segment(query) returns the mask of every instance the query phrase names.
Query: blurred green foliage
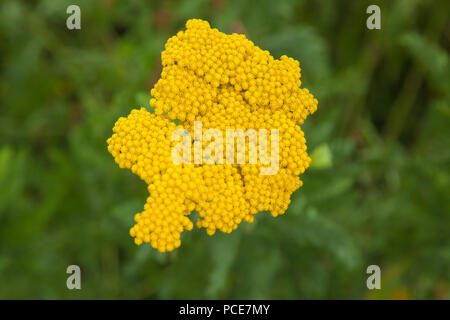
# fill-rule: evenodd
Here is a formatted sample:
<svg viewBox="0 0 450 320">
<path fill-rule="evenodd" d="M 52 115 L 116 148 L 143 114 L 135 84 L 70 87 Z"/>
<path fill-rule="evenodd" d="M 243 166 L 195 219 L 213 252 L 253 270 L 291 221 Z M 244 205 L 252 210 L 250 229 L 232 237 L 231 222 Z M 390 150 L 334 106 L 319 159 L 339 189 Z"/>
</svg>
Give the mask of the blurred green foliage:
<svg viewBox="0 0 450 320">
<path fill-rule="evenodd" d="M 156 1 L 75 1 L 81 6 L 81 31 L 69 31 L 66 27 L 66 9 L 73 1 L 5 1 L 0 2 L 1 77 L 0 82 L 0 298 L 76 299 L 81 298 L 274 298 L 278 299 L 359 298 L 388 298 L 449 299 L 450 295 L 450 156 L 449 2 L 425 0 L 367 1 L 222 0 Z M 292 202 L 286 214 L 274 219 L 267 213 L 258 214 L 253 224 L 243 224 L 230 235 L 218 234 L 210 238 L 200 229 L 184 234 L 182 248 L 168 254 L 161 254 L 147 246 L 136 247 L 128 233 L 135 213 L 141 210 L 146 198 L 146 184 L 128 170 L 119 170 L 105 147 L 116 118 L 126 115 L 133 108 L 147 105 L 150 89 L 159 77 L 161 52 L 167 39 L 183 26 L 188 18 L 203 18 L 224 32 L 245 32 L 250 39 L 277 57 L 285 53 L 301 62 L 303 84 L 319 99 L 319 109 L 303 126 L 313 160 L 311 168 L 303 175 L 304 186 L 292 196 Z M 370 291 L 366 288 L 366 267 L 371 264 L 380 265 L 382 272 L 382 290 Z M 77 263 L 82 269 L 82 290 L 66 289 L 66 267 Z M 381 6 L 382 30 L 368 30 L 366 8 L 370 3 Z"/>
</svg>

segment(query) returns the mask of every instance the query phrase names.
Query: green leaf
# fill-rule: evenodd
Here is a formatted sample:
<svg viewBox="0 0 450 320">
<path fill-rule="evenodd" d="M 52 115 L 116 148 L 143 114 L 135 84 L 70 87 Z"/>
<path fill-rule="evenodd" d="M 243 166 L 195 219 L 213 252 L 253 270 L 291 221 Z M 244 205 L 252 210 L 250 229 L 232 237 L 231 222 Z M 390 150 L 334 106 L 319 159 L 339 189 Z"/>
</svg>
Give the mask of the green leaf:
<svg viewBox="0 0 450 320">
<path fill-rule="evenodd" d="M 321 145 L 317 147 L 312 151 L 311 156 L 312 161 L 311 162 L 310 168 L 319 169 L 326 169 L 332 166 L 332 154 L 328 145 L 329 144 L 321 144 Z"/>
</svg>

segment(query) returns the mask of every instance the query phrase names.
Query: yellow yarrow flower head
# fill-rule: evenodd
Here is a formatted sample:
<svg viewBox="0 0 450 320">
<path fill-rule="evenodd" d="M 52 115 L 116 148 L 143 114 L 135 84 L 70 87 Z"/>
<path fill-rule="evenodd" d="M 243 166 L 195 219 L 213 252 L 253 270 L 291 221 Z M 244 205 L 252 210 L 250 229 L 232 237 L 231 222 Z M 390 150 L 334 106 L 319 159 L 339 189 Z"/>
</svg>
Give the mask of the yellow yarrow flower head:
<svg viewBox="0 0 450 320">
<path fill-rule="evenodd" d="M 306 151 L 306 141 L 300 126 L 308 115 L 316 111 L 318 102 L 307 89 L 301 87 L 299 62 L 286 56 L 276 60 L 268 52 L 256 46 L 242 34 L 227 35 L 210 26 L 207 21 L 193 19 L 186 22 L 186 29 L 169 39 L 161 56 L 163 68 L 161 77 L 152 90 L 150 104 L 155 109 L 153 114 L 144 108 L 132 110 L 128 117 L 120 117 L 113 128 L 113 135 L 108 140 L 108 149 L 120 167 L 130 169 L 148 184 L 149 196 L 142 212 L 135 215 L 135 225 L 129 230 L 137 246 L 145 242 L 162 252 L 171 251 L 181 245 L 180 235 L 185 230 L 191 230 L 194 226 L 189 216 L 194 209 L 200 215 L 195 224 L 212 236 L 217 230 L 228 233 L 236 229 L 242 221 L 253 222 L 254 215 L 261 211 L 270 211 L 273 217 L 284 214 L 290 202 L 290 195 L 303 184 L 299 177 L 312 162 Z M 213 142 L 201 141 L 195 135 L 195 124 L 198 120 L 202 122 L 201 135 L 213 128 L 226 135 L 226 129 L 268 129 L 267 138 L 258 133 L 255 140 L 245 140 L 243 153 L 236 144 L 231 165 L 219 150 L 225 150 L 235 142 L 235 138 L 223 140 L 223 144 L 217 143 L 210 160 L 205 163 L 173 163 L 172 150 L 180 141 L 172 141 L 172 133 L 178 129 L 185 129 L 192 145 L 200 144 L 204 152 Z M 275 174 L 266 175 L 260 170 L 269 166 L 260 156 L 254 164 L 248 162 L 265 148 L 269 158 L 272 154 L 272 128 L 279 131 L 279 167 Z M 196 156 L 192 153 L 187 156 L 193 160 Z M 236 161 L 240 156 L 246 163 Z M 261 146 L 263 141 L 268 141 L 266 147 Z"/>
</svg>

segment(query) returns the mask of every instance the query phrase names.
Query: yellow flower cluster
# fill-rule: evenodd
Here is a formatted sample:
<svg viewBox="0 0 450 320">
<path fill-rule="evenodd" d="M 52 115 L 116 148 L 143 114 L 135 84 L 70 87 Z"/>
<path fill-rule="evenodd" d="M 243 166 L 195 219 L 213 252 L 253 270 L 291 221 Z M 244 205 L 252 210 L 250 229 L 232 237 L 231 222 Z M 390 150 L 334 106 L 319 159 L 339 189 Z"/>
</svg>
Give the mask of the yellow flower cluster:
<svg viewBox="0 0 450 320">
<path fill-rule="evenodd" d="M 317 109 L 317 100 L 305 89 L 301 88 L 299 61 L 283 56 L 277 61 L 269 53 L 256 46 L 243 35 L 227 35 L 211 28 L 208 22 L 195 19 L 186 22 L 186 30 L 169 39 L 162 54 L 163 71 L 159 80 L 151 91 L 150 105 L 155 108 L 152 114 L 144 108 L 132 111 L 127 118 L 119 118 L 113 129 L 114 134 L 108 140 L 108 149 L 120 167 L 130 169 L 148 184 L 149 196 L 142 212 L 135 215 L 136 224 L 129 230 L 137 245 L 147 242 L 162 252 L 171 251 L 180 246 L 180 236 L 182 232 L 194 228 L 189 216 L 194 209 L 199 215 L 195 225 L 205 229 L 211 236 L 217 229 L 228 234 L 242 221 L 252 222 L 255 214 L 261 211 L 269 211 L 275 217 L 284 213 L 289 205 L 291 194 L 303 184 L 299 177 L 307 168 L 311 161 L 306 152 L 306 141 L 299 125 Z M 180 142 L 171 140 L 174 129 L 185 128 L 190 135 L 194 146 L 198 141 L 194 134 L 194 121 L 202 121 L 202 133 L 211 128 L 220 130 L 225 138 L 225 129 L 268 129 L 267 146 L 269 159 L 271 154 L 271 129 L 279 129 L 279 170 L 273 175 L 262 175 L 260 169 L 270 166 L 259 157 L 254 165 L 247 161 L 253 156 L 249 151 L 251 142 L 246 140 L 245 164 L 236 164 L 240 149 L 235 145 L 234 164 L 227 164 L 225 153 L 222 162 L 218 161 L 199 164 L 189 163 L 175 164 L 171 157 L 172 148 Z M 258 134 L 256 150 L 262 151 L 261 140 L 266 138 Z M 235 141 L 223 141 L 223 149 Z M 211 142 L 201 141 L 203 150 Z"/>
</svg>

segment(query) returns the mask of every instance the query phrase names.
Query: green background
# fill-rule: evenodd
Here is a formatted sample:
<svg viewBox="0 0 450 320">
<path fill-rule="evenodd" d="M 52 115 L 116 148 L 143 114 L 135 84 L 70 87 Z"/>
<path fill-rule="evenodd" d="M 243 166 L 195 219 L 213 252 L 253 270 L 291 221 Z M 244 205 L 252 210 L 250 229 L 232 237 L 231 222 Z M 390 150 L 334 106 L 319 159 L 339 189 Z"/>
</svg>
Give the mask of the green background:
<svg viewBox="0 0 450 320">
<path fill-rule="evenodd" d="M 349 299 L 450 299 L 450 151 L 449 2 L 426 0 L 366 1 L 289 1 L 277 0 L 229 1 L 225 0 L 155 1 L 7 1 L 0 2 L 0 46 L 1 50 L 0 109 L 0 298 L 75 299 L 137 298 L 158 299 L 176 298 Z M 136 247 L 128 233 L 135 213 L 141 210 L 147 196 L 146 184 L 129 171 L 119 169 L 106 147 L 106 141 L 117 118 L 128 114 L 132 108 L 148 105 L 150 89 L 159 77 L 161 52 L 167 39 L 181 29 L 188 18 L 203 18 L 224 32 L 244 32 L 255 44 L 270 51 L 276 58 L 284 54 L 299 60 L 302 67 L 302 82 L 319 100 L 318 110 L 303 126 L 313 163 L 302 177 L 305 185 L 292 195 L 292 202 L 286 214 L 275 219 L 267 213 L 258 214 L 253 224 L 242 223 L 231 235 L 218 234 L 210 238 L 203 229 L 184 233 L 181 249 L 163 255 L 147 245 Z M 81 30 L 66 29 L 66 7 L 75 3 L 81 7 Z M 71 263 L 81 266 L 81 290 L 68 290 L 66 269 Z M 381 290 L 368 290 L 366 269 L 371 263 L 381 267 Z M 381 7 L 381 30 L 368 30 L 366 9 L 372 3 Z"/>
</svg>

